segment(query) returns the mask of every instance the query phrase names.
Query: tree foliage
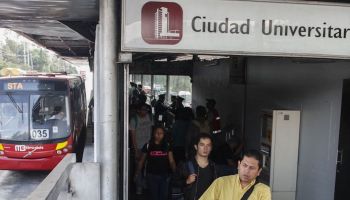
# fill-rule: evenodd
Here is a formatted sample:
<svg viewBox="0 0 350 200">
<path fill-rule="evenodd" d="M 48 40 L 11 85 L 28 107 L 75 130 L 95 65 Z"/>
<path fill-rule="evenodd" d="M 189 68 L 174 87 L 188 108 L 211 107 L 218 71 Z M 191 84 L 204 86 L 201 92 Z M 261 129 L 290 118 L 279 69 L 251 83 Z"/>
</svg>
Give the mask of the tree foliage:
<svg viewBox="0 0 350 200">
<path fill-rule="evenodd" d="M 8 38 L 6 38 L 4 43 L 0 43 L 0 69 L 7 67 L 18 68 L 25 70 L 31 70 L 41 72 L 58 72 L 77 73 L 76 67 L 70 63 L 42 48 L 36 48 L 32 46 L 25 42 L 21 42 Z"/>
</svg>

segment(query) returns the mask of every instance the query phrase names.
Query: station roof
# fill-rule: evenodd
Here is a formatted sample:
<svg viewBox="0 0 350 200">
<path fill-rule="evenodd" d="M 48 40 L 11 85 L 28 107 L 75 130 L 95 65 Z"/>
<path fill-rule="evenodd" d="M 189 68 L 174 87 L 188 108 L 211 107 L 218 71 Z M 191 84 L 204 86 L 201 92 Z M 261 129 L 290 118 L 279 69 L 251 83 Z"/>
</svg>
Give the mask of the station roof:
<svg viewBox="0 0 350 200">
<path fill-rule="evenodd" d="M 96 25 L 98 21 L 99 13 L 99 0 L 0 0 L 0 28 L 8 28 L 55 52 L 63 57 L 77 58 L 75 59 L 90 57 L 93 53 Z"/>
<path fill-rule="evenodd" d="M 10 29 L 55 52 L 63 57 L 74 59 L 87 58 L 93 55 L 95 36 L 96 25 L 99 17 L 99 0 L 0 0 L 0 28 L 6 28 Z M 163 59 L 174 60 L 179 55 L 149 54 L 138 53 L 133 56 L 137 60 L 150 60 Z M 318 2 L 325 2 L 350 3 L 350 0 L 334 0 L 322 1 Z"/>
</svg>

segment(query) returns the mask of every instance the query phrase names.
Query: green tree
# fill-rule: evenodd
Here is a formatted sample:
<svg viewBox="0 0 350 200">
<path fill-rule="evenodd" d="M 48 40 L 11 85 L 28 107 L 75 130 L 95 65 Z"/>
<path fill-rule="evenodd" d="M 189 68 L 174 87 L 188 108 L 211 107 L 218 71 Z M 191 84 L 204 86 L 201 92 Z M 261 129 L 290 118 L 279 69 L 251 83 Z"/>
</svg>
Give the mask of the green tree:
<svg viewBox="0 0 350 200">
<path fill-rule="evenodd" d="M 43 51 L 43 49 L 34 49 L 29 53 L 31 53 L 33 62 L 33 69 L 39 71 L 47 71 L 49 64 L 49 59 L 48 54 Z"/>
<path fill-rule="evenodd" d="M 68 73 L 77 73 L 76 67 L 56 55 L 51 54 L 46 50 L 42 48 L 29 48 L 29 45 L 25 42 L 20 42 L 7 38 L 6 38 L 4 44 L 0 43 L 0 69 L 7 67 L 19 68 L 25 70 L 34 70 L 40 72 L 61 72 L 65 71 Z"/>
</svg>

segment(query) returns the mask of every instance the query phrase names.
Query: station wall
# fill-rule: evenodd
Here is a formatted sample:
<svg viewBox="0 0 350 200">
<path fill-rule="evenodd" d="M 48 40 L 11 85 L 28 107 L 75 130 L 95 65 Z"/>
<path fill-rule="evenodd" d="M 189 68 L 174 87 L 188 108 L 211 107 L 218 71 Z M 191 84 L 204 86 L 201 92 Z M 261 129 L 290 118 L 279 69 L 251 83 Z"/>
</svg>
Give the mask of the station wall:
<svg viewBox="0 0 350 200">
<path fill-rule="evenodd" d="M 192 107 L 195 112 L 196 106 L 201 105 L 206 106 L 206 98 L 212 98 L 216 100 L 216 107 L 219 112 L 221 119 L 221 128 L 224 130 L 229 130 L 233 127 L 236 134 L 241 135 L 242 129 L 243 101 L 244 103 L 244 85 L 240 84 L 230 84 L 230 79 L 229 75 L 232 67 L 232 59 L 225 59 L 221 60 L 212 61 L 204 62 L 198 62 L 194 64 L 194 68 L 192 80 Z"/>
<path fill-rule="evenodd" d="M 301 111 L 300 138 L 297 189 L 297 200 L 303 200 L 307 199 L 314 200 L 328 200 L 334 198 L 335 177 L 341 108 L 342 87 L 343 79 L 350 78 L 350 62 L 342 61 L 327 61 L 304 59 L 280 58 L 264 58 L 248 58 L 247 103 L 247 125 L 246 134 L 248 146 L 257 148 L 259 144 L 260 126 L 259 112 L 264 109 L 296 109 Z"/>
<path fill-rule="evenodd" d="M 258 148 L 260 141 L 260 116 L 262 110 L 282 109 L 301 110 L 299 155 L 297 189 L 297 200 L 328 200 L 334 198 L 335 178 L 341 108 L 342 89 L 343 79 L 350 78 L 350 62 L 346 61 L 282 58 L 260 57 L 247 57 L 247 109 L 245 115 L 247 148 Z M 242 128 L 243 108 L 245 99 L 244 94 L 244 84 L 230 84 L 229 73 L 233 61 L 229 59 L 215 63 L 211 62 L 205 63 L 195 63 L 193 75 L 193 109 L 198 105 L 205 105 L 205 98 L 214 98 L 217 102 L 217 108 L 221 116 L 222 127 L 233 126 L 239 133 Z"/>
</svg>

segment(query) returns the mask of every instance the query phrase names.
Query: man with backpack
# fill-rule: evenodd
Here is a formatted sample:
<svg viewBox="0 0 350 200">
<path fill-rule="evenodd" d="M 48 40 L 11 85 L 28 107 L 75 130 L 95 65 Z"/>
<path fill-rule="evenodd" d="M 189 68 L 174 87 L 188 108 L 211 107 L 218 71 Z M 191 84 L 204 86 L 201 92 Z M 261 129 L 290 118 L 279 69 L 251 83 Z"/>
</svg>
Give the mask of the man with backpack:
<svg viewBox="0 0 350 200">
<path fill-rule="evenodd" d="M 205 192 L 201 197 L 200 200 L 221 200 L 225 199 L 238 200 L 247 200 L 249 197 L 249 200 L 271 200 L 271 192 L 269 186 L 266 185 L 257 181 L 257 177 L 259 176 L 262 169 L 262 157 L 261 153 L 257 150 L 250 150 L 245 152 L 241 161 L 238 161 L 238 174 L 229 176 L 226 176 L 216 179 L 212 184 Z"/>
<path fill-rule="evenodd" d="M 174 178 L 174 184 L 179 187 L 183 188 L 184 192 L 184 200 L 197 200 L 206 190 L 210 185 L 217 177 L 215 165 L 212 161 L 209 160 L 209 156 L 211 152 L 212 148 L 212 139 L 210 135 L 205 133 L 200 133 L 196 139 L 194 147 L 195 149 L 195 154 L 192 158 L 181 164 L 177 170 L 176 174 Z"/>
</svg>

